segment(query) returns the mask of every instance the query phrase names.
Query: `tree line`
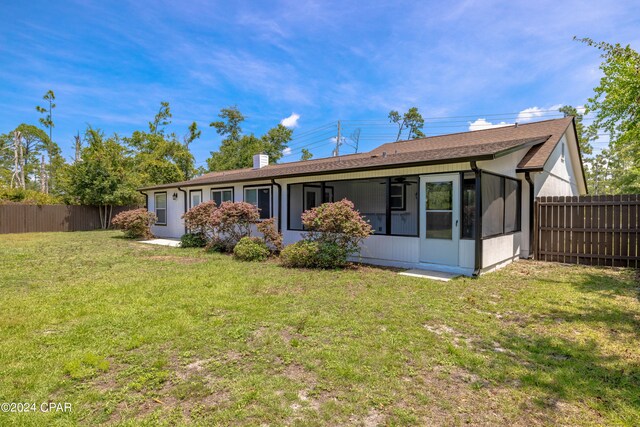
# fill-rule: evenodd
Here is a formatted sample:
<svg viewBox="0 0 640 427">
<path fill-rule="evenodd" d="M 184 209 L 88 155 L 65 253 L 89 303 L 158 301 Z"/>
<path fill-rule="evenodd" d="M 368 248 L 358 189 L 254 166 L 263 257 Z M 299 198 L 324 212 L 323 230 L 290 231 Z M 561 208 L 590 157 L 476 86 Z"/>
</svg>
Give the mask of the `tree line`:
<svg viewBox="0 0 640 427">
<path fill-rule="evenodd" d="M 39 115 L 39 126 L 23 123 L 7 133 L 0 134 L 0 198 L 5 198 L 3 194 L 12 194 L 17 200 L 25 193 L 44 195 L 39 201 L 106 206 L 140 203 L 142 195 L 135 190 L 140 187 L 188 180 L 205 172 L 251 167 L 253 155 L 260 152 L 268 154 L 272 162 L 279 161 L 292 138 L 293 130 L 279 123 L 261 136 L 245 133 L 242 128 L 245 117 L 236 106 L 221 109 L 217 119 L 209 124 L 223 138 L 218 150 L 211 152 L 205 167 L 196 167 L 190 147 L 202 137 L 197 122 L 192 122 L 181 137 L 165 130 L 171 123 L 172 115 L 169 102 L 162 102 L 156 114 L 143 130 L 137 130 L 126 136 L 115 134 L 107 135 L 104 131 L 88 125 L 82 134 L 75 137 L 75 156 L 68 161 L 62 156 L 60 147 L 54 138 L 56 97 L 50 89 L 43 97 L 43 103 L 35 108 Z M 590 192 L 597 194 L 640 193 L 640 54 L 628 46 L 598 42 L 585 38 L 576 40 L 601 51 L 603 76 L 592 97 L 586 101 L 584 114 L 569 105 L 559 110 L 568 116 L 574 116 Z M 405 134 L 407 139 L 424 137 L 424 119 L 415 106 L 403 114 L 391 110 L 388 120 L 398 126 L 397 141 Z M 603 132 L 609 135 L 610 140 L 607 148 L 594 155 L 592 144 Z M 583 123 L 585 114 L 593 114 L 593 122 L 588 127 Z M 302 161 L 313 156 L 308 150 L 302 149 Z"/>
</svg>

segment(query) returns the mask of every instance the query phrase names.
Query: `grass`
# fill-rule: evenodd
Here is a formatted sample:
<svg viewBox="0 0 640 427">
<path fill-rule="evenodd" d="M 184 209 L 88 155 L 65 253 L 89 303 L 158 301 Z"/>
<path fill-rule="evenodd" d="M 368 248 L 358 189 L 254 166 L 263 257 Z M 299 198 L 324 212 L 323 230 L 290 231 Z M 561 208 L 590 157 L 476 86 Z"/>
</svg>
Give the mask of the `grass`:
<svg viewBox="0 0 640 427">
<path fill-rule="evenodd" d="M 71 403 L 71 412 L 0 413 L 0 425 L 366 425 L 640 425 L 640 306 L 635 271 L 580 267 L 522 261 L 479 279 L 461 278 L 445 283 L 400 276 L 393 271 L 364 266 L 342 271 L 285 270 L 274 262 L 251 264 L 196 249 L 154 247 L 123 239 L 115 232 L 2 235 L 0 243 L 0 402 Z"/>
</svg>

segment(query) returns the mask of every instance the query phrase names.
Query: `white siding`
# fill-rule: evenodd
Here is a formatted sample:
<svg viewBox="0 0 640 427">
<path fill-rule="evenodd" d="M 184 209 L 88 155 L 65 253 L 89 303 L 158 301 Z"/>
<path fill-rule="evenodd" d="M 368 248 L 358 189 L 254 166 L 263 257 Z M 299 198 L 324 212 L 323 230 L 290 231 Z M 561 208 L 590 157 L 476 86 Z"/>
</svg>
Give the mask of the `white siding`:
<svg viewBox="0 0 640 427">
<path fill-rule="evenodd" d="M 576 172 L 574 156 L 570 155 L 571 147 L 565 134 L 556 146 L 544 167 L 544 171 L 537 174 L 535 178 L 536 197 L 545 196 L 576 196 L 580 194 L 579 184 L 577 180 L 581 173 Z M 562 148 L 564 144 L 565 155 L 562 157 Z M 580 168 L 579 163 L 576 167 Z"/>
<path fill-rule="evenodd" d="M 184 193 L 175 188 L 170 188 L 165 190 L 152 192 L 148 192 L 148 210 L 151 212 L 155 212 L 155 199 L 154 195 L 157 193 L 162 193 L 166 192 L 167 198 L 167 225 L 155 225 L 151 227 L 151 231 L 156 237 L 175 238 L 180 237 L 184 232 L 184 224 L 181 217 L 184 212 L 184 205 L 185 197 Z M 173 194 L 177 194 L 177 199 L 173 199 Z"/>
</svg>

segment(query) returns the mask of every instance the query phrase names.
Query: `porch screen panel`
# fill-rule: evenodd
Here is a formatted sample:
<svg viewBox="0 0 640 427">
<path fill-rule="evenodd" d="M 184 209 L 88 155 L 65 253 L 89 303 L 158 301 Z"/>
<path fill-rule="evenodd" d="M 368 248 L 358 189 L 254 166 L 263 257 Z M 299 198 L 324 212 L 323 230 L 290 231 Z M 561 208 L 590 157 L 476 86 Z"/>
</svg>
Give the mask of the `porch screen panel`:
<svg viewBox="0 0 640 427">
<path fill-rule="evenodd" d="M 511 179 L 505 179 L 505 233 L 515 232 L 520 230 L 520 214 L 519 210 L 520 198 L 520 193 L 519 182 Z"/>
<path fill-rule="evenodd" d="M 375 234 L 386 234 L 386 178 L 378 178 L 374 179 L 368 179 L 344 181 L 337 181 L 327 182 L 325 186 L 332 187 L 335 201 L 347 199 L 354 203 L 355 207 L 371 225 Z"/>
<path fill-rule="evenodd" d="M 418 214 L 419 180 L 418 176 L 410 176 L 408 177 L 401 177 L 391 178 L 391 193 L 390 197 L 391 217 L 391 234 L 403 236 L 418 236 Z"/>
<path fill-rule="evenodd" d="M 502 234 L 504 229 L 504 179 L 499 176 L 483 173 L 481 181 L 482 193 L 482 236 L 487 237 Z"/>
<path fill-rule="evenodd" d="M 462 198 L 461 221 L 461 238 L 466 239 L 475 239 L 475 212 L 476 208 L 475 185 L 476 182 L 474 174 L 465 174 L 462 183 Z"/>
<path fill-rule="evenodd" d="M 303 211 L 303 184 L 293 184 L 288 186 L 288 192 L 289 190 L 288 199 L 288 203 L 289 209 L 288 213 L 289 217 L 289 228 L 292 230 L 302 230 L 303 228 L 301 218 Z"/>
</svg>

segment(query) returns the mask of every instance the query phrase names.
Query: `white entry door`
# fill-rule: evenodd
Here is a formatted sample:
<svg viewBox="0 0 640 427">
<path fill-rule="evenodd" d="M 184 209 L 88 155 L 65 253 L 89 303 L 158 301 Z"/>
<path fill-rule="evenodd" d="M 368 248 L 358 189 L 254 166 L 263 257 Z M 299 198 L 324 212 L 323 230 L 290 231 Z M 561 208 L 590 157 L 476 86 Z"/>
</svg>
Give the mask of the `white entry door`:
<svg viewBox="0 0 640 427">
<path fill-rule="evenodd" d="M 420 262 L 457 266 L 459 254 L 459 199 L 459 174 L 431 175 L 421 176 L 420 205 L 420 258 Z"/>
</svg>

